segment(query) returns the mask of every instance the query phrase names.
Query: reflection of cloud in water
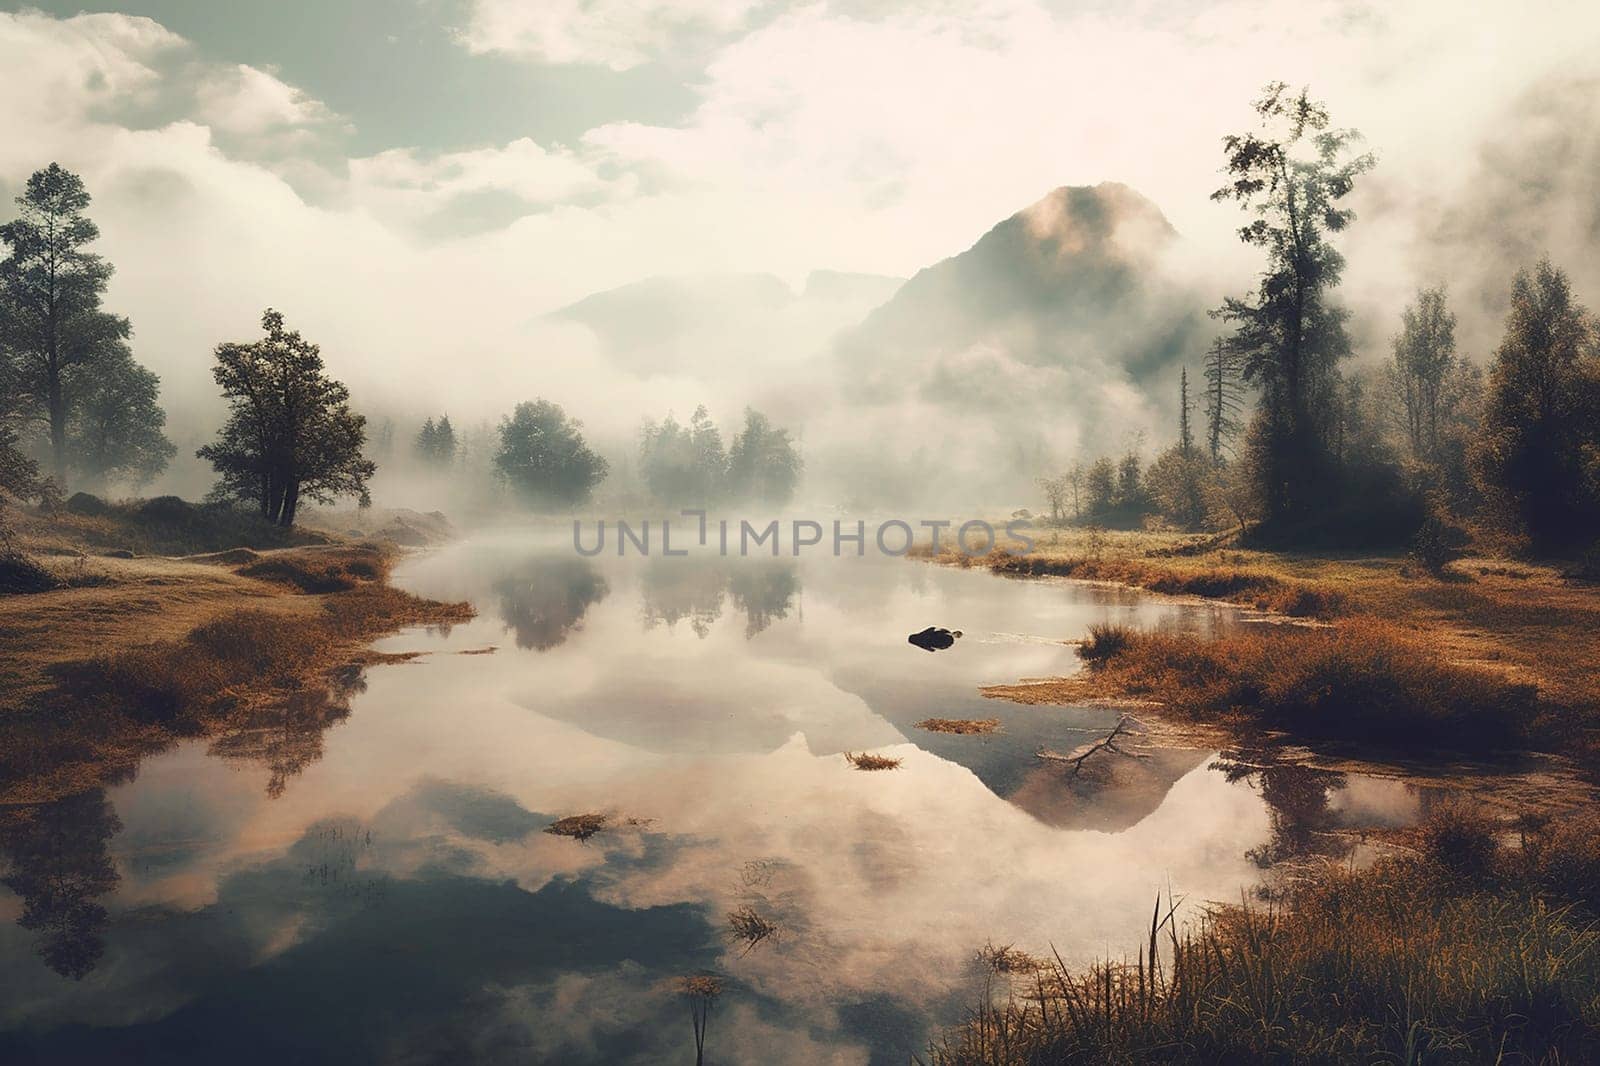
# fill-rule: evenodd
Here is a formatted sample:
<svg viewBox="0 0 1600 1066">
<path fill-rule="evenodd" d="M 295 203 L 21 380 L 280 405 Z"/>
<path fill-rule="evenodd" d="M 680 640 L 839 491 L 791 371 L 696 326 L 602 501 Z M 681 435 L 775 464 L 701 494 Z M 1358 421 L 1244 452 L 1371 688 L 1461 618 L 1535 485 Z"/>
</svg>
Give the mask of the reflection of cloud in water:
<svg viewBox="0 0 1600 1066">
<path fill-rule="evenodd" d="M 375 667 L 350 719 L 319 736 L 323 753 L 269 803 L 259 781 L 189 744 L 147 762 L 139 779 L 112 792 L 131 834 L 114 859 L 133 875 L 104 899 L 113 918 L 94 978 L 0 1005 L 0 1051 L 115 1051 L 137 1062 L 223 1040 L 249 1058 L 303 1060 L 308 1047 L 344 1061 L 382 1058 L 404 1047 L 425 1058 L 498 1061 L 661 1061 L 690 1048 L 688 1006 L 664 990 L 669 977 L 713 967 L 727 978 L 712 1024 L 712 1061 L 827 1061 L 904 1061 L 933 1023 L 956 1018 L 977 987 L 972 952 L 988 941 L 1085 959 L 1134 945 L 1157 887 L 1228 899 L 1257 874 L 1242 856 L 1269 835 L 1269 817 L 1258 793 L 1175 763 L 1147 781 L 1113 779 L 1075 805 L 1031 780 L 1031 745 L 1071 746 L 1072 727 L 1097 727 L 1103 711 L 988 706 L 1007 720 L 1001 737 L 943 737 L 909 729 L 923 716 L 969 717 L 978 682 L 1057 672 L 1071 654 L 1058 643 L 984 640 L 995 631 L 1068 638 L 1103 616 L 1157 621 L 1181 609 L 1062 585 L 1001 583 L 986 575 L 887 561 L 728 560 L 751 577 L 711 584 L 743 615 L 692 626 L 708 592 L 654 593 L 662 622 L 686 603 L 691 627 L 639 626 L 650 570 L 639 561 L 551 559 L 547 572 L 516 544 L 447 548 L 412 561 L 425 595 L 478 598 L 485 614 L 447 635 L 406 634 L 383 643 L 386 650 L 460 650 L 496 640 L 500 597 L 520 646 L 492 656 L 431 655 L 411 665 Z M 653 822 L 579 843 L 541 832 L 555 816 L 611 811 Z M 746 956 L 722 934 L 732 908 L 760 904 L 787 932 Z M 13 925 L 0 946 L 7 988 L 43 970 Z M 938 657 L 905 644 L 905 634 L 938 622 L 972 636 Z M 906 759 L 894 774 L 856 774 L 836 752 L 871 747 Z M 782 872 L 758 886 L 741 876 L 754 859 Z M 1127 826 L 1118 834 L 1062 826 Z"/>
</svg>

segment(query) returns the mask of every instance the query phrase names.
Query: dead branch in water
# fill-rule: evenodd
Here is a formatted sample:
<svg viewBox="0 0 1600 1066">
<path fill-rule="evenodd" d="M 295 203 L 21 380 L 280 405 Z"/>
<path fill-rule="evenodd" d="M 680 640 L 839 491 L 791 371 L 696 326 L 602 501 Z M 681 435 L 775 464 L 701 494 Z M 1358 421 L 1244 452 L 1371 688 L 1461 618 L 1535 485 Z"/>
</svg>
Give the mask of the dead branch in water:
<svg viewBox="0 0 1600 1066">
<path fill-rule="evenodd" d="M 1133 758 L 1147 758 L 1144 753 L 1124 751 L 1115 744 L 1119 737 L 1132 734 L 1128 724 L 1134 719 L 1124 715 L 1104 738 L 1080 746 L 1069 753 L 1063 754 L 1041 749 L 1036 754 L 1036 758 L 1045 761 L 1072 765 L 1072 774 L 1077 775 L 1086 759 L 1100 751 L 1107 751 Z"/>
</svg>

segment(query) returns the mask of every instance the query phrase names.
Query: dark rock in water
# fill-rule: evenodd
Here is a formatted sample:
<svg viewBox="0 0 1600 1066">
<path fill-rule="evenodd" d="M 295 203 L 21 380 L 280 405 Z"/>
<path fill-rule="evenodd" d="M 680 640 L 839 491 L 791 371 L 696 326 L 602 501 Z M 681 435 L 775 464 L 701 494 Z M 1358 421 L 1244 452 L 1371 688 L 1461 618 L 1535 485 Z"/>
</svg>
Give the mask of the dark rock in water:
<svg viewBox="0 0 1600 1066">
<path fill-rule="evenodd" d="M 962 632 L 958 630 L 954 631 L 938 627 L 929 627 L 908 637 L 908 642 L 922 649 L 930 652 L 947 649 L 953 646 L 955 640 L 962 636 Z"/>
</svg>

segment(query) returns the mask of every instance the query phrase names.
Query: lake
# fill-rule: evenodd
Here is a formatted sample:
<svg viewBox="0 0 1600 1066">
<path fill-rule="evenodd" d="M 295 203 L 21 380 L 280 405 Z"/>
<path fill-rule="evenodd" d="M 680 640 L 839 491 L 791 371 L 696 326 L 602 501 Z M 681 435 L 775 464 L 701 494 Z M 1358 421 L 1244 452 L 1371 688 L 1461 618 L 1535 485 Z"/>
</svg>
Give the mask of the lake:
<svg viewBox="0 0 1600 1066">
<path fill-rule="evenodd" d="M 1239 764 L 1210 751 L 1126 748 L 1093 756 L 1080 772 L 1035 758 L 1104 736 L 1120 719 L 1117 710 L 1016 705 L 982 698 L 978 686 L 1076 671 L 1072 640 L 1101 619 L 1203 631 L 1240 623 L 1233 609 L 1066 581 L 1021 581 L 890 558 L 578 558 L 567 541 L 509 529 L 410 557 L 396 581 L 425 596 L 473 601 L 480 616 L 447 632 L 408 630 L 378 648 L 418 657 L 349 674 L 336 701 L 295 697 L 225 737 L 184 743 L 144 762 L 135 779 L 33 810 L 0 831 L 1 1060 L 21 1062 L 694 1062 L 686 975 L 715 974 L 722 990 L 709 1015 L 706 1062 L 903 1063 L 984 994 L 1006 995 L 1011 980 L 979 957 L 1002 946 L 1077 962 L 1135 954 L 1158 893 L 1185 900 L 1179 914 L 1253 891 L 1272 862 L 1323 849 L 1337 830 L 1413 820 L 1424 797 L 1395 782 Z M 926 717 L 999 719 L 999 733 L 955 736 L 916 728 Z M 607 827 L 584 840 L 544 832 L 559 817 L 604 814 Z M 930 624 L 963 631 L 949 650 L 926 652 L 905 639 Z M 843 754 L 866 751 L 903 760 L 894 770 L 859 772 Z"/>
</svg>

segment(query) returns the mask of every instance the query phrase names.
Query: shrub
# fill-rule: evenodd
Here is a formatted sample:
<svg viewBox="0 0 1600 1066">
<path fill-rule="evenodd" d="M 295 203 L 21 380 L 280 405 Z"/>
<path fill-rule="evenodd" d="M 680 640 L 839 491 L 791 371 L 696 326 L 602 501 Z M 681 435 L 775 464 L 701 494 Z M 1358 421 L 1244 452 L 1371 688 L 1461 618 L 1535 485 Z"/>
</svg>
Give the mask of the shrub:
<svg viewBox="0 0 1600 1066">
<path fill-rule="evenodd" d="M 1494 870 L 1497 852 L 1498 823 L 1481 809 L 1460 800 L 1451 800 L 1437 807 L 1417 830 L 1418 849 L 1423 858 L 1448 875 L 1473 880 L 1485 880 Z"/>
<path fill-rule="evenodd" d="M 59 583 L 52 573 L 27 556 L 16 550 L 0 550 L 0 595 L 29 594 L 48 591 L 57 587 Z"/>
<path fill-rule="evenodd" d="M 168 495 L 155 497 L 145 501 L 138 508 L 138 516 L 146 521 L 170 524 L 186 524 L 196 519 L 200 513 L 200 509 L 176 496 Z"/>
<path fill-rule="evenodd" d="M 107 514 L 111 509 L 109 504 L 98 496 L 85 492 L 76 492 L 65 501 L 64 507 L 69 513 L 88 516 L 97 516 Z"/>
<path fill-rule="evenodd" d="M 1410 541 L 1409 556 L 1431 574 L 1440 575 L 1456 555 L 1451 547 L 1444 524 L 1437 517 L 1429 517 L 1419 528 Z"/>
<path fill-rule="evenodd" d="M 1196 718 L 1245 717 L 1267 728 L 1285 728 L 1311 737 L 1480 751 L 1500 749 L 1527 735 L 1537 710 L 1536 689 L 1483 669 L 1445 662 L 1437 650 L 1398 626 L 1360 617 L 1335 627 L 1317 629 L 1249 626 L 1213 639 L 1180 633 L 1121 631 L 1104 646 L 1091 634 L 1091 654 L 1101 661 L 1104 682 L 1132 694 L 1150 696 Z"/>
<path fill-rule="evenodd" d="M 1124 651 L 1134 636 L 1134 631 L 1128 626 L 1110 622 L 1093 624 L 1090 628 L 1088 637 L 1078 645 L 1077 656 L 1092 668 L 1101 667 Z"/>
</svg>

